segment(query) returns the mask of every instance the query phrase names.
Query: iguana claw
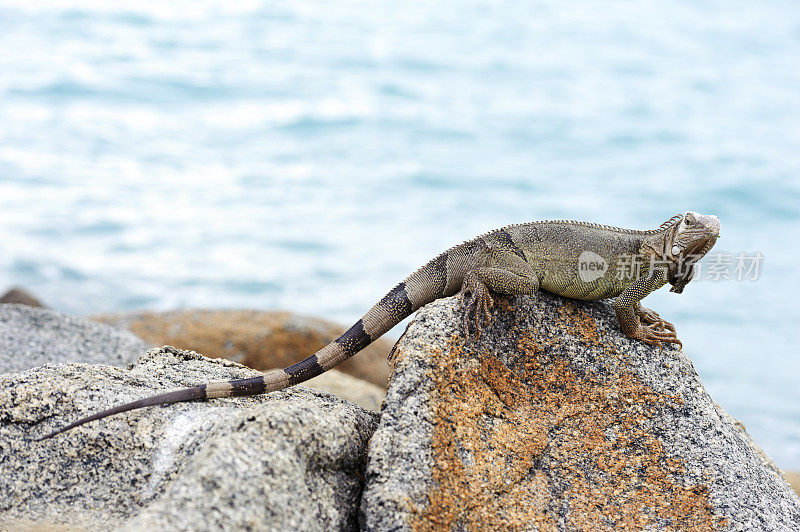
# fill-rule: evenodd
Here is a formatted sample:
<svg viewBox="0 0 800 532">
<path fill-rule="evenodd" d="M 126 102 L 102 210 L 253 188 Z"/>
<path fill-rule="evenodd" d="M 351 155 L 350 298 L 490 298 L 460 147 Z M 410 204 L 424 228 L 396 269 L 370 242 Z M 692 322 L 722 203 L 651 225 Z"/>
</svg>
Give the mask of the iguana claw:
<svg viewBox="0 0 800 532">
<path fill-rule="evenodd" d="M 486 285 L 480 282 L 469 283 L 465 282 L 459 294 L 463 315 L 463 334 L 468 342 L 470 335 L 470 318 L 474 313 L 474 323 L 477 337 L 480 337 L 483 326 L 491 321 L 491 313 L 490 309 L 494 304 L 493 298 L 489 290 Z"/>
<path fill-rule="evenodd" d="M 640 319 L 641 323 L 645 325 L 659 325 L 668 330 L 674 333 L 676 332 L 674 325 L 660 317 L 660 315 L 654 311 L 641 306 L 636 312 L 636 314 Z"/>
<path fill-rule="evenodd" d="M 673 343 L 678 344 L 679 349 L 682 349 L 682 343 L 677 337 L 674 326 L 662 319 L 657 322 L 648 323 L 639 327 L 633 334 L 629 335 L 633 338 L 643 341 L 651 345 L 656 345 L 663 348 L 662 343 Z"/>
</svg>

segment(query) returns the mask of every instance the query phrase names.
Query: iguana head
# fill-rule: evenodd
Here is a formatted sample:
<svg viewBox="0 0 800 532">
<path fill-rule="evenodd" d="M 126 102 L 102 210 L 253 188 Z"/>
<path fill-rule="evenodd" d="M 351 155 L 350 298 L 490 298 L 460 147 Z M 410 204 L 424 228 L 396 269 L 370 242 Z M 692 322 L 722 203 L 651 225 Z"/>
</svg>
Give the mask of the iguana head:
<svg viewBox="0 0 800 532">
<path fill-rule="evenodd" d="M 681 293 L 691 279 L 694 272 L 694 264 L 704 256 L 714 245 L 719 237 L 720 225 L 719 219 L 713 215 L 704 215 L 693 212 L 686 212 L 681 218 L 668 227 L 664 236 L 664 258 L 670 260 L 674 265 L 670 270 L 669 281 L 672 285 L 671 292 Z"/>
</svg>

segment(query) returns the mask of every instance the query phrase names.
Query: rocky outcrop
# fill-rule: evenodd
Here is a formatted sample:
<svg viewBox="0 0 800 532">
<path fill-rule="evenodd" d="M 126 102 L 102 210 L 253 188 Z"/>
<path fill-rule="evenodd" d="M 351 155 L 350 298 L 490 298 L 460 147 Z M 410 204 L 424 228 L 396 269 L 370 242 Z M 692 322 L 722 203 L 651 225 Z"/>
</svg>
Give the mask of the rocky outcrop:
<svg viewBox="0 0 800 532">
<path fill-rule="evenodd" d="M 233 362 L 167 347 L 150 351 L 127 370 L 106 365 L 54 364 L 0 377 L 0 529 L 39 528 L 191 529 L 318 530 L 481 530 L 792 530 L 800 519 L 800 501 L 770 459 L 761 452 L 743 427 L 710 399 L 687 357 L 673 347 L 653 348 L 623 336 L 608 303 L 579 303 L 541 293 L 535 297 L 497 298 L 492 321 L 478 338 L 465 342 L 459 330 L 461 315 L 456 299 L 441 300 L 422 309 L 394 349 L 392 380 L 380 415 L 330 395 L 300 386 L 263 396 L 184 403 L 129 412 L 91 423 L 41 443 L 30 440 L 79 417 L 139 397 L 212 380 L 254 376 L 258 373 Z M 356 378 L 328 373 L 321 378 L 355 396 Z M 368 408 L 376 408 L 383 392 L 371 390 L 361 397 Z"/>
<path fill-rule="evenodd" d="M 247 310 L 184 310 L 168 312 L 141 312 L 99 315 L 89 318 L 120 328 L 127 329 L 153 345 L 171 345 L 229 359 L 253 368 L 263 370 L 287 367 L 313 353 L 340 335 L 346 328 L 324 320 L 289 313 Z M 337 366 L 338 370 L 386 389 L 389 370 L 386 360 L 392 344 L 384 339 L 379 339 L 356 356 Z"/>
<path fill-rule="evenodd" d="M 127 530 L 245 530 L 355 530 L 367 444 L 379 416 L 325 393 L 299 387 L 265 396 L 186 403 L 134 411 L 94 422 L 40 443 L 30 439 L 83 415 L 162 390 L 191 386 L 207 380 L 249 377 L 258 373 L 229 361 L 207 359 L 192 352 L 168 348 L 151 350 L 128 370 L 103 365 L 57 364 L 0 377 L 0 523 L 0 530 L 22 526 L 116 528 Z"/>
<path fill-rule="evenodd" d="M 22 305 L 5 304 L 0 306 L 0 373 L 15 372 L 53 362 L 76 362 L 109 364 L 123 366 L 134 361 L 150 347 L 131 333 L 54 311 Z"/>
<path fill-rule="evenodd" d="M 34 307 L 45 307 L 45 305 L 26 291 L 18 287 L 14 287 L 5 292 L 0 298 L 0 304 L 19 304 Z"/>
<path fill-rule="evenodd" d="M 379 426 L 371 441 L 365 488 L 360 510 L 361 526 L 374 530 L 478 530 L 482 529 L 603 530 L 649 529 L 654 530 L 791 530 L 800 522 L 800 502 L 772 461 L 761 452 L 742 426 L 708 396 L 688 358 L 674 347 L 653 348 L 622 336 L 608 303 L 579 303 L 541 293 L 534 297 L 498 298 L 493 321 L 480 337 L 466 344 L 456 329 L 460 315 L 455 299 L 437 301 L 421 310 L 396 347 L 394 371 Z"/>
</svg>

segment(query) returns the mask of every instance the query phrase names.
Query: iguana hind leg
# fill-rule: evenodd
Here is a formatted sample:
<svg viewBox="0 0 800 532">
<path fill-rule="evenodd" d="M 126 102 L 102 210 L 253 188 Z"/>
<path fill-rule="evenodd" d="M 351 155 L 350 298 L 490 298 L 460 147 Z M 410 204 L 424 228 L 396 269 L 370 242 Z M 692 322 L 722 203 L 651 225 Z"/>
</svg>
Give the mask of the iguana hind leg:
<svg viewBox="0 0 800 532">
<path fill-rule="evenodd" d="M 463 311 L 463 332 L 467 340 L 470 335 L 470 318 L 474 316 L 474 323 L 477 336 L 479 336 L 484 325 L 492 319 L 490 309 L 494 303 L 491 293 L 518 295 L 523 294 L 531 295 L 538 291 L 540 283 L 532 267 L 518 256 L 505 253 L 492 253 L 489 261 L 490 265 L 471 269 L 465 275 L 461 289 L 459 293 Z"/>
<path fill-rule="evenodd" d="M 491 319 L 491 314 L 490 309 L 494 304 L 493 298 L 485 282 L 479 279 L 475 269 L 466 275 L 459 295 L 463 312 L 463 331 L 466 338 L 469 339 L 470 329 L 470 316 L 474 315 L 474 323 L 476 332 L 479 337 L 484 322 L 488 324 Z M 489 270 L 487 267 L 481 270 Z M 485 271 L 481 274 L 487 274 Z"/>
</svg>

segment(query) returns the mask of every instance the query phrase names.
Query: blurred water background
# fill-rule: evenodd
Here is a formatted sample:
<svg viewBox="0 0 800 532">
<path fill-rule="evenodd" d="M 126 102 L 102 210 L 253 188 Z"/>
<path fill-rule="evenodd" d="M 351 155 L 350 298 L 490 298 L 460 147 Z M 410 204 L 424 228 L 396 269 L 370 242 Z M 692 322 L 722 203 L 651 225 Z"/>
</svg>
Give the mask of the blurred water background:
<svg viewBox="0 0 800 532">
<path fill-rule="evenodd" d="M 680 297 L 663 289 L 645 302 L 675 323 L 686 350 L 715 400 L 743 422 L 766 451 L 783 467 L 800 470 L 800 361 L 797 350 L 800 171 L 800 7 L 795 1 L 559 2 L 264 1 L 156 0 L 108 1 L 0 0 L 0 289 L 19 284 L 57 309 L 79 314 L 129 309 L 222 308 L 287 309 L 351 323 L 391 287 L 430 257 L 470 236 L 510 223 L 542 219 L 579 219 L 647 229 L 686 209 L 719 215 L 724 232 L 716 250 L 764 254 L 757 281 L 692 282 Z"/>
</svg>

